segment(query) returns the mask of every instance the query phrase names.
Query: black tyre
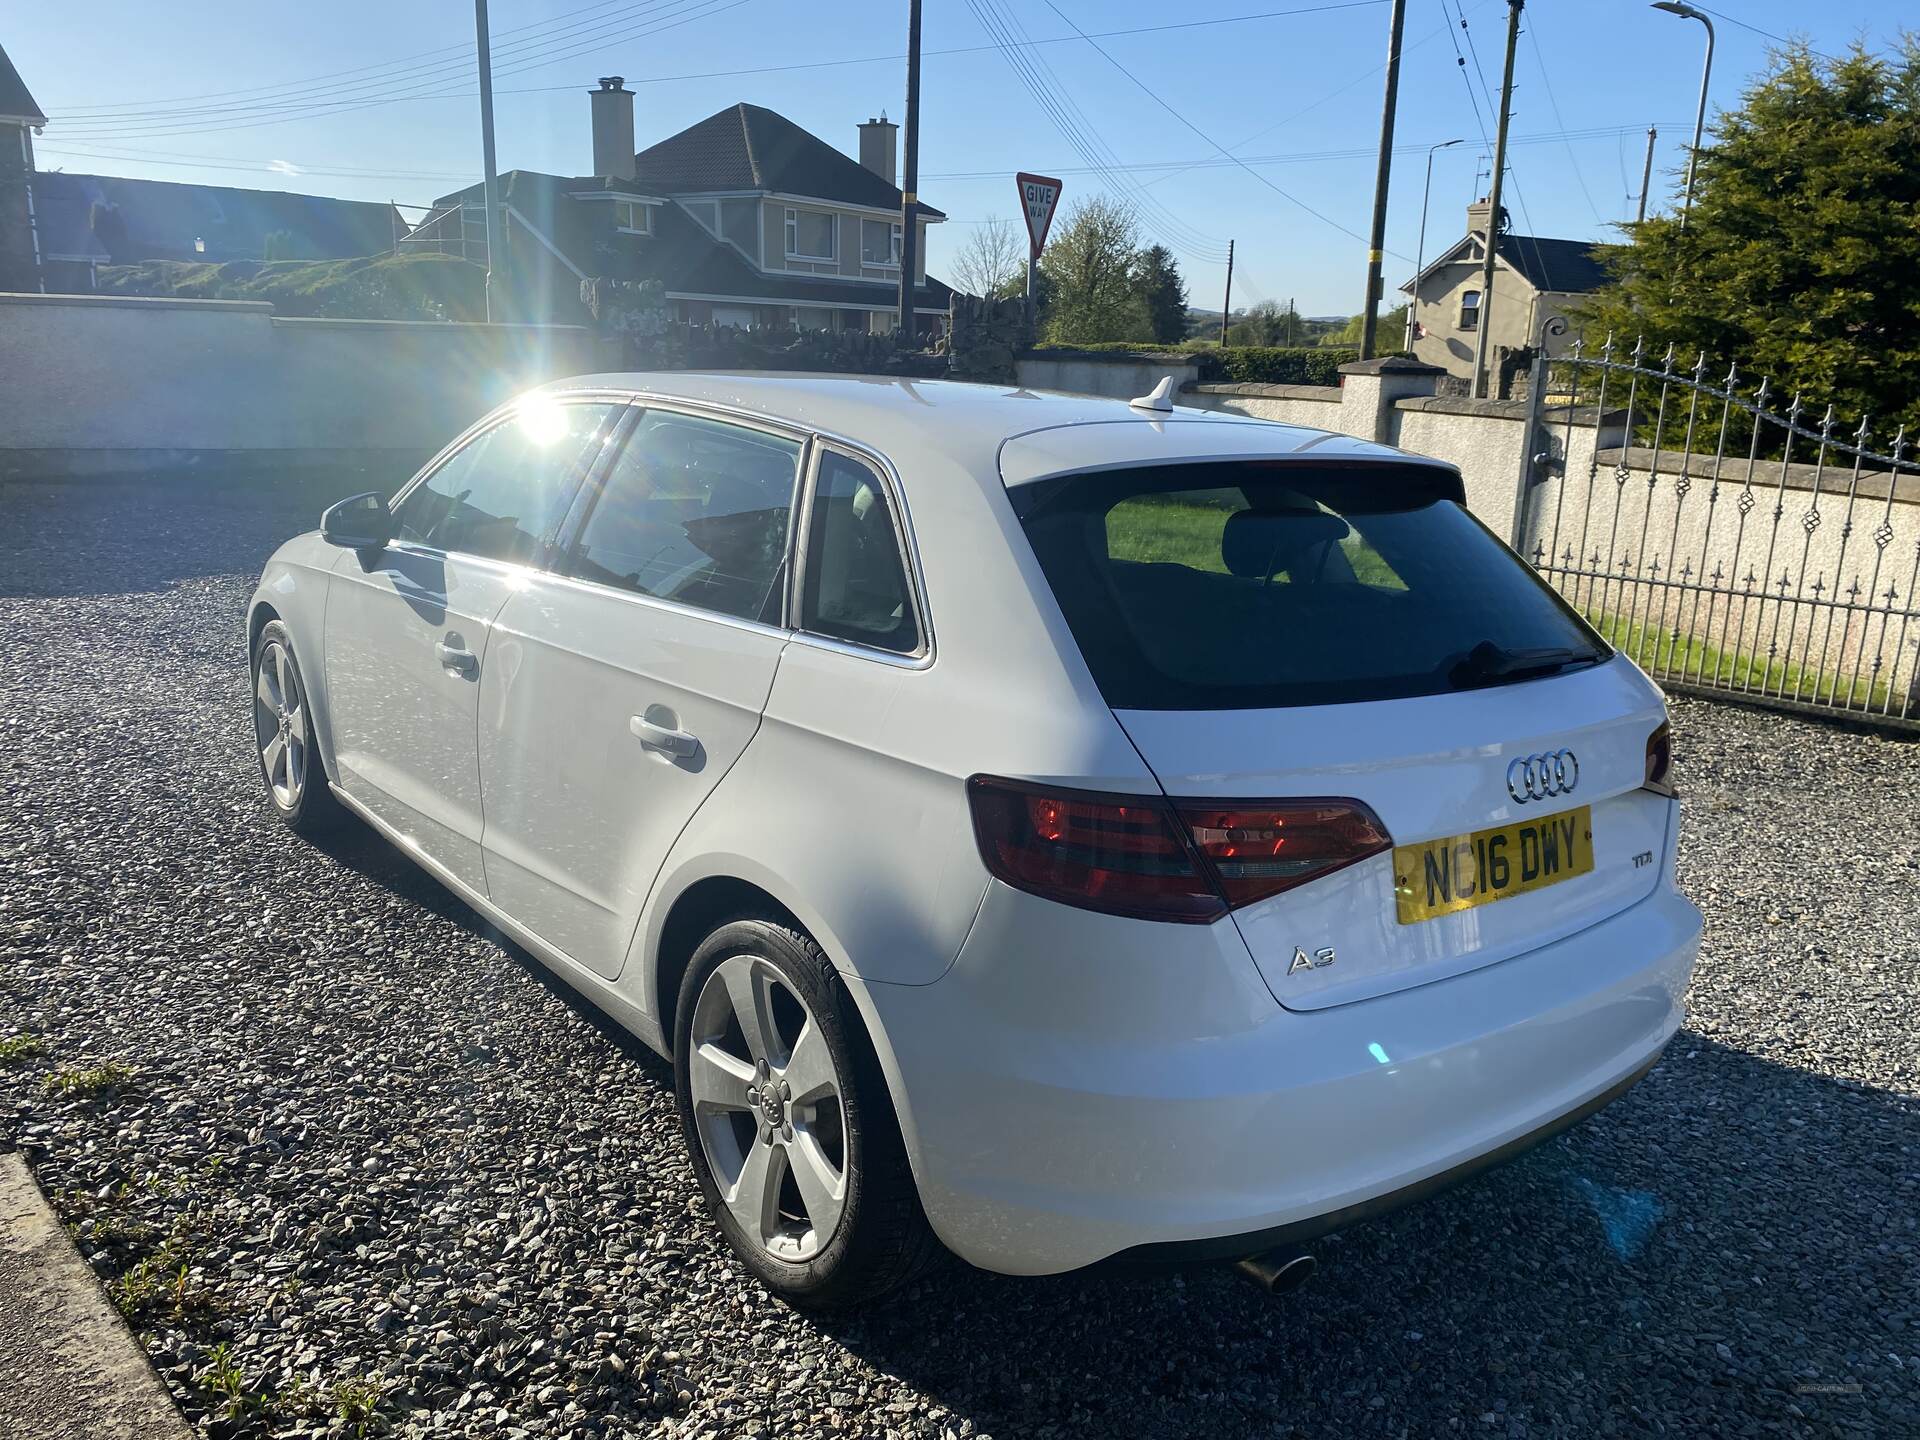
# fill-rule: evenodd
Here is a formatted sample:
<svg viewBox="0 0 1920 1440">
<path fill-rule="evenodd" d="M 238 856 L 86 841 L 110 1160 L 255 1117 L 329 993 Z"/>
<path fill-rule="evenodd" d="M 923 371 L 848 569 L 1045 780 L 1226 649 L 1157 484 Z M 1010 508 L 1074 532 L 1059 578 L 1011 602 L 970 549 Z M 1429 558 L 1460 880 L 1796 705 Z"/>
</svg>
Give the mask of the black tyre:
<svg viewBox="0 0 1920 1440">
<path fill-rule="evenodd" d="M 311 835 L 338 825 L 345 813 L 330 789 L 315 735 L 308 694 L 286 625 L 276 619 L 263 626 L 256 638 L 251 659 L 252 705 L 257 757 L 269 801 L 278 815 L 298 834 Z"/>
<path fill-rule="evenodd" d="M 743 918 L 715 929 L 694 955 L 679 991 L 674 1042 L 676 1086 L 683 1129 L 703 1194 L 725 1237 L 752 1274 L 799 1309 L 830 1310 L 873 1298 L 907 1283 L 942 1253 L 922 1211 L 897 1121 L 876 1059 L 831 963 L 809 936 L 773 919 Z"/>
</svg>

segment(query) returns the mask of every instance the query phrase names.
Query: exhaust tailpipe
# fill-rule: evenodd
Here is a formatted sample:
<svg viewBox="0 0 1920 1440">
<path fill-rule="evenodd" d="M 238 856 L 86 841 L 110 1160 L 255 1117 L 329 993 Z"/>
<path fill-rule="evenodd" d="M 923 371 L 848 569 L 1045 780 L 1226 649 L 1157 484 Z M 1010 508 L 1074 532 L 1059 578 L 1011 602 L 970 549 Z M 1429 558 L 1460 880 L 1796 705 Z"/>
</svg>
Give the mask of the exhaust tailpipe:
<svg viewBox="0 0 1920 1440">
<path fill-rule="evenodd" d="M 1276 1249 L 1244 1258 L 1234 1264 L 1237 1271 L 1269 1294 L 1278 1296 L 1296 1290 L 1310 1279 L 1317 1269 L 1317 1261 L 1310 1253 L 1295 1249 Z"/>
</svg>

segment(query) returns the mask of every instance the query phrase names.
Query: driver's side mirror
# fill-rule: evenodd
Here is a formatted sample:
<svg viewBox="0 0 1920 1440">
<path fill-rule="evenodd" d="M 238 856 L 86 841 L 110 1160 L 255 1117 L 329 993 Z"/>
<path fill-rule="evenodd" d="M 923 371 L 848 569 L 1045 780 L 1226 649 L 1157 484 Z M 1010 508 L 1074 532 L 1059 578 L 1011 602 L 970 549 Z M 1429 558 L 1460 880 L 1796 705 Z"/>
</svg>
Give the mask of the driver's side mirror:
<svg viewBox="0 0 1920 1440">
<path fill-rule="evenodd" d="M 326 542 L 344 548 L 366 551 L 383 549 L 394 537 L 396 532 L 395 521 L 383 495 L 378 492 L 368 492 L 341 500 L 327 509 L 321 519 L 321 535 Z"/>
</svg>

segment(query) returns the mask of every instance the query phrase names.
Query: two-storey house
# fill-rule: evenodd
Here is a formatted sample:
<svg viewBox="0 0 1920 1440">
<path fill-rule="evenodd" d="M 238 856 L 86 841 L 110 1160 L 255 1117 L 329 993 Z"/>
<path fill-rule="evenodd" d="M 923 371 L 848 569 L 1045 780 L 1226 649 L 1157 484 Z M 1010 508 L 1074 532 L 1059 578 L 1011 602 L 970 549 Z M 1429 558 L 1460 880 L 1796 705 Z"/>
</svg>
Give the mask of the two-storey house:
<svg viewBox="0 0 1920 1440">
<path fill-rule="evenodd" d="M 882 117 L 860 124 L 858 161 L 769 109 L 737 103 L 635 154 L 632 95 L 620 77 L 606 77 L 591 93 L 595 175 L 572 178 L 516 169 L 500 176 L 498 196 L 514 301 L 524 318 L 551 318 L 587 278 L 659 280 L 678 319 L 707 324 L 889 331 L 897 326 L 902 196 L 895 182 L 896 126 Z M 443 197 L 408 241 L 485 258 L 483 189 L 476 185 Z M 946 217 L 922 203 L 915 308 L 920 329 L 948 311 L 950 290 L 925 274 L 926 227 Z"/>
</svg>

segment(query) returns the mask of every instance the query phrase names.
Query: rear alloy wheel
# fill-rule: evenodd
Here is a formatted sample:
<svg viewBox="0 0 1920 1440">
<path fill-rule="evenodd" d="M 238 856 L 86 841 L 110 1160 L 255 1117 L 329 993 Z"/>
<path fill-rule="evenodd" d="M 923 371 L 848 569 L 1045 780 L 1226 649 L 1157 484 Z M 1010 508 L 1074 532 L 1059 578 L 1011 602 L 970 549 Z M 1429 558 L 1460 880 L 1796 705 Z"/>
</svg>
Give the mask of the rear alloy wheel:
<svg viewBox="0 0 1920 1440">
<path fill-rule="evenodd" d="M 885 1086 L 829 962 L 809 937 L 772 920 L 748 919 L 722 926 L 696 953 L 681 990 L 675 1074 L 684 1128 L 705 1198 L 732 1247 L 761 1281 L 795 1305 L 823 1310 L 857 1302 L 902 1284 L 939 1252 L 920 1207 Z"/>
<path fill-rule="evenodd" d="M 285 625 L 277 619 L 263 627 L 256 641 L 252 667 L 252 705 L 257 752 L 268 795 L 279 815 L 297 832 L 308 833 L 334 822 L 341 811 L 329 788 L 315 742 L 308 697 Z"/>
</svg>

